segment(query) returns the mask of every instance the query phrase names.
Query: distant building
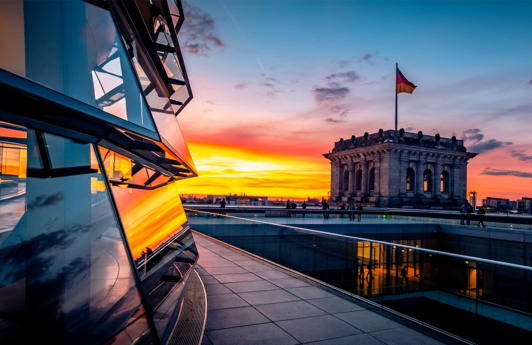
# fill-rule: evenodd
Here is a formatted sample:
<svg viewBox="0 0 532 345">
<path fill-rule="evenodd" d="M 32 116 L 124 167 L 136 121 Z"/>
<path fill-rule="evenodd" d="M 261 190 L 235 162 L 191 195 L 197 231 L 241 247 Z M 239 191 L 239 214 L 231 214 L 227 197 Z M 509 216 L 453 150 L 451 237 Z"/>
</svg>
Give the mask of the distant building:
<svg viewBox="0 0 532 345">
<path fill-rule="evenodd" d="M 472 205 L 473 209 L 476 209 L 477 195 L 476 191 L 471 191 L 469 194 L 469 203 Z"/>
<path fill-rule="evenodd" d="M 506 211 L 511 210 L 511 204 L 509 199 L 508 199 L 488 197 L 485 199 L 483 199 L 483 206 L 486 211 L 489 212 Z"/>
<path fill-rule="evenodd" d="M 236 195 L 208 195 L 206 198 L 212 200 L 213 203 L 220 203 L 224 198 L 228 205 L 235 206 L 268 206 L 268 197 L 258 196 L 251 196 L 243 195 L 239 196 L 235 194 Z"/>
<path fill-rule="evenodd" d="M 532 214 L 532 198 L 523 197 L 523 198 L 517 201 L 518 207 L 517 205 L 519 213 L 528 214 Z"/>
<path fill-rule="evenodd" d="M 467 152 L 462 140 L 451 138 L 443 138 L 438 134 L 431 136 L 425 135 L 421 132 L 415 133 L 407 133 L 403 129 L 399 131 L 391 130 L 384 131 L 380 129 L 378 133 L 372 134 L 365 133 L 361 138 L 353 136 L 348 140 L 336 142 L 332 152 L 323 155 L 331 161 L 331 202 L 345 202 L 349 201 L 382 207 L 400 207 L 405 206 L 449 208 L 465 203 L 467 199 L 467 165 L 469 160 L 478 154 Z"/>
</svg>

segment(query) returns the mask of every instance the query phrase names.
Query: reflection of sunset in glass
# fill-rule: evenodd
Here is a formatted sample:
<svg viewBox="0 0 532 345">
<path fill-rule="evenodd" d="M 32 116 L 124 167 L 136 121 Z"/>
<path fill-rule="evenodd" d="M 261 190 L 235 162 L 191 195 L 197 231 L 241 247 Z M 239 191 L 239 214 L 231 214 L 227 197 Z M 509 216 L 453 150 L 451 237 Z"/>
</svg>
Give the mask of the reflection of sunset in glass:
<svg viewBox="0 0 532 345">
<path fill-rule="evenodd" d="M 327 196 L 330 180 L 330 164 L 318 154 L 314 160 L 307 157 L 289 156 L 283 153 L 277 154 L 244 147 L 215 145 L 206 143 L 189 143 L 192 155 L 200 174 L 197 178 L 180 181 L 179 186 L 180 193 L 211 194 L 245 193 L 249 195 L 296 197 L 302 198 Z"/>
<path fill-rule="evenodd" d="M 134 259 L 140 258 L 142 252 L 148 247 L 153 250 L 181 230 L 182 226 L 187 220 L 181 202 L 180 198 L 173 182 L 171 184 L 152 190 L 131 189 L 114 186 L 112 190 L 125 230 Z"/>
</svg>

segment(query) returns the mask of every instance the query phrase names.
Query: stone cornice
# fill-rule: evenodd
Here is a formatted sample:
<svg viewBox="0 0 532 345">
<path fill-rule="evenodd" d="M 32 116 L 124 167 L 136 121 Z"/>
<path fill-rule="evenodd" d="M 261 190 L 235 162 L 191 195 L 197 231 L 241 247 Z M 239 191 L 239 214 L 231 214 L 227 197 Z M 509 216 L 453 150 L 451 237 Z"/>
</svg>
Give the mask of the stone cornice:
<svg viewBox="0 0 532 345">
<path fill-rule="evenodd" d="M 465 152 L 446 149 L 444 148 L 436 148 L 414 147 L 409 145 L 394 143 L 380 143 L 375 145 L 349 149 L 341 151 L 328 153 L 323 155 L 326 159 L 337 161 L 337 160 L 346 159 L 360 160 L 361 158 L 365 158 L 365 160 L 371 160 L 375 157 L 383 156 L 392 154 L 405 153 L 409 156 L 419 156 L 421 154 L 426 156 L 425 160 L 434 161 L 438 159 L 451 159 L 459 161 L 466 161 L 476 156 L 476 153 Z"/>
</svg>

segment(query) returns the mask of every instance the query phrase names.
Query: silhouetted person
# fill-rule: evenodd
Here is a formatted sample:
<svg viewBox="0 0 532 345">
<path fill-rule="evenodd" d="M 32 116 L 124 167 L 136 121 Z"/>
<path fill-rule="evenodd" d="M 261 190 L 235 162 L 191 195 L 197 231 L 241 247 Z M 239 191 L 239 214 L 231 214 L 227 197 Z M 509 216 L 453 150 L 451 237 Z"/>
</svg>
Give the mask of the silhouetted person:
<svg viewBox="0 0 532 345">
<path fill-rule="evenodd" d="M 341 212 L 341 218 L 343 218 L 345 209 L 346 209 L 345 204 L 342 203 L 340 206 L 340 208 L 339 208 Z"/>
<path fill-rule="evenodd" d="M 471 219 L 471 214 L 473 211 L 472 207 L 470 206 L 472 205 L 467 205 L 466 208 L 466 219 L 467 225 L 470 225 Z"/>
<path fill-rule="evenodd" d="M 291 204 L 289 200 L 287 200 L 286 207 L 287 209 L 291 209 Z"/>
<path fill-rule="evenodd" d="M 222 215 L 226 214 L 226 202 L 224 197 L 220 203 L 220 208 L 221 206 L 220 213 Z"/>
<path fill-rule="evenodd" d="M 349 204 L 348 209 L 349 218 L 350 221 L 354 221 L 354 214 L 355 206 L 353 204 Z"/>
<path fill-rule="evenodd" d="M 146 247 L 146 255 L 149 256 L 154 252 L 148 247 Z"/>
<path fill-rule="evenodd" d="M 360 267 L 360 272 L 359 277 L 361 280 L 364 279 L 364 267 L 362 264 Z"/>
<path fill-rule="evenodd" d="M 374 279 L 372 271 L 371 265 L 368 265 L 368 272 L 366 276 L 366 280 L 372 280 Z"/>
<path fill-rule="evenodd" d="M 359 204 L 356 210 L 360 212 L 357 213 L 358 221 L 359 223 L 361 220 L 361 214 L 363 214 L 359 211 L 363 211 L 363 206 L 362 208 L 361 204 Z"/>
<path fill-rule="evenodd" d="M 305 217 L 305 212 L 304 210 L 306 210 L 307 205 L 305 201 L 304 201 L 302 205 L 301 205 L 303 210 L 302 212 L 302 217 Z"/>
<path fill-rule="evenodd" d="M 485 226 L 483 222 L 484 217 L 485 213 L 485 212 L 482 206 L 478 209 L 477 214 L 479 218 L 479 221 L 477 225 L 479 228 L 482 223 L 482 227 L 486 227 Z"/>
<path fill-rule="evenodd" d="M 407 266 L 405 265 L 401 270 L 401 274 L 402 278 L 401 282 L 405 281 L 405 279 L 407 283 L 408 282 L 407 273 Z"/>
<path fill-rule="evenodd" d="M 297 203 L 296 205 L 295 201 L 292 201 L 291 206 L 292 210 L 294 210 L 297 208 Z M 295 211 L 292 212 L 292 217 L 296 217 L 296 215 Z"/>
<path fill-rule="evenodd" d="M 466 212 L 466 206 L 464 203 L 461 207 L 460 212 L 460 224 L 463 225 L 464 225 L 465 216 Z"/>
<path fill-rule="evenodd" d="M 329 206 L 327 202 L 325 201 L 322 202 L 322 207 L 324 219 L 329 219 L 329 214 L 328 209 L 329 211 Z"/>
</svg>

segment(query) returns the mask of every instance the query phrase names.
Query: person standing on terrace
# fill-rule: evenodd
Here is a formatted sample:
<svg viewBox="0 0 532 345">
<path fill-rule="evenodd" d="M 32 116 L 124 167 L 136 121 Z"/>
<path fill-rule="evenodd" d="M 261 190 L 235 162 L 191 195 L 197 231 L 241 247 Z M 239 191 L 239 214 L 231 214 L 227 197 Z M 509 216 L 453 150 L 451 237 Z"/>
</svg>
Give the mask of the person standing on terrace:
<svg viewBox="0 0 532 345">
<path fill-rule="evenodd" d="M 460 224 L 463 225 L 464 225 L 465 216 L 466 212 L 466 207 L 464 203 L 461 207 L 460 214 Z"/>
<path fill-rule="evenodd" d="M 356 210 L 360 212 L 357 213 L 358 221 L 359 222 L 361 222 L 361 218 L 362 212 L 360 211 L 363 211 L 363 206 L 362 208 L 361 204 L 359 204 Z"/>
<path fill-rule="evenodd" d="M 322 207 L 324 219 L 329 219 L 329 211 L 328 213 L 329 207 L 328 203 L 324 200 L 322 204 Z"/>
<path fill-rule="evenodd" d="M 482 206 L 478 209 L 477 213 L 479 220 L 477 227 L 480 227 L 482 224 L 482 227 L 486 227 L 485 226 L 483 222 L 483 220 L 485 213 L 485 212 Z"/>
<path fill-rule="evenodd" d="M 226 209 L 225 211 L 226 206 L 226 202 L 224 197 L 220 203 L 220 208 L 221 206 L 220 213 L 221 215 L 225 215 L 226 213 Z"/>
<path fill-rule="evenodd" d="M 304 210 L 306 209 L 307 205 L 305 201 L 304 201 L 302 205 L 301 206 L 303 210 L 302 213 L 302 217 L 305 217 L 305 212 Z"/>
</svg>

